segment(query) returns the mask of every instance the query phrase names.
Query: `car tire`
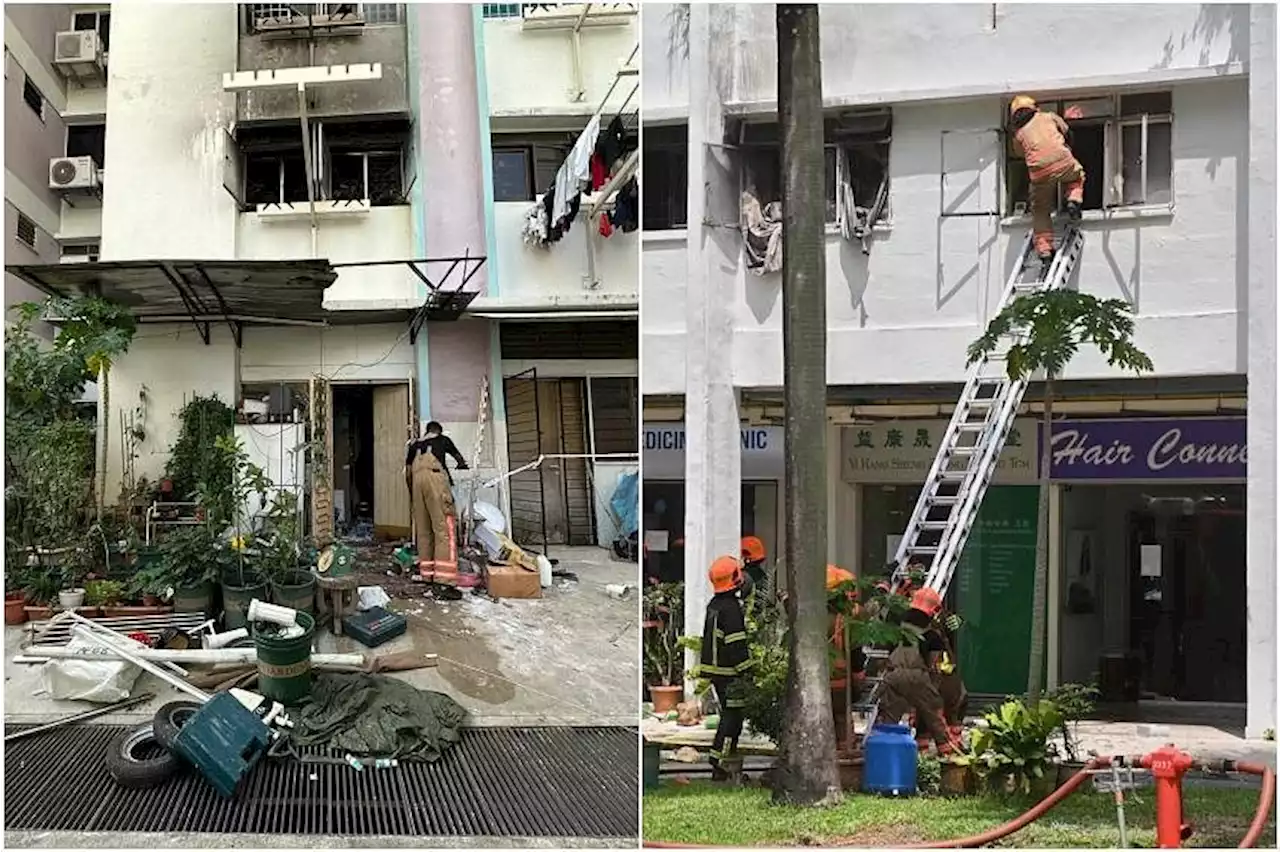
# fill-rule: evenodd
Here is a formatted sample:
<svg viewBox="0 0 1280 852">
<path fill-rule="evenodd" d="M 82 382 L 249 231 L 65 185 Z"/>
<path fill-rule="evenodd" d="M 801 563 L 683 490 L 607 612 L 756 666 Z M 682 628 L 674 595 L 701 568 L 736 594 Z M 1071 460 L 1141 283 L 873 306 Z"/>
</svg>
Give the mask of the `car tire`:
<svg viewBox="0 0 1280 852">
<path fill-rule="evenodd" d="M 203 705 L 197 702 L 185 701 L 175 701 L 163 705 L 156 714 L 153 720 L 153 729 L 155 741 L 167 751 L 174 752 L 174 744 L 180 731 L 186 723 Z"/>
<path fill-rule="evenodd" d="M 113 741 L 106 754 L 106 763 L 109 774 L 118 785 L 127 789 L 144 789 L 156 786 L 168 780 L 179 770 L 180 764 L 177 757 L 156 743 L 152 722 L 148 722 L 123 733 Z M 151 751 L 159 751 L 159 755 L 144 757 L 148 745 L 152 746 Z"/>
</svg>

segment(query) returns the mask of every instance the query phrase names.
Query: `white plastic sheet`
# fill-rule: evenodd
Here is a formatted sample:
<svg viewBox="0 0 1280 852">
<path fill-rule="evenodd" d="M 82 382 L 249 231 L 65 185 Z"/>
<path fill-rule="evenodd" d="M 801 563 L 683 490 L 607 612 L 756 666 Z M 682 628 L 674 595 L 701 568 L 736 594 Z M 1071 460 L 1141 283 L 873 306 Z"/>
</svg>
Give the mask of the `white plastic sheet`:
<svg viewBox="0 0 1280 852">
<path fill-rule="evenodd" d="M 385 606 L 391 599 L 381 586 L 366 586 L 362 587 L 358 587 L 358 610 L 365 611 L 377 607 Z"/>
<path fill-rule="evenodd" d="M 102 704 L 114 703 L 128 698 L 141 672 L 140 668 L 126 661 L 108 658 L 111 652 L 79 638 L 72 638 L 66 647 L 90 655 L 108 657 L 104 659 L 64 659 L 52 660 L 43 666 L 44 688 L 54 700 L 79 700 Z M 143 649 L 142 644 L 121 637 L 119 643 L 133 649 Z"/>
</svg>

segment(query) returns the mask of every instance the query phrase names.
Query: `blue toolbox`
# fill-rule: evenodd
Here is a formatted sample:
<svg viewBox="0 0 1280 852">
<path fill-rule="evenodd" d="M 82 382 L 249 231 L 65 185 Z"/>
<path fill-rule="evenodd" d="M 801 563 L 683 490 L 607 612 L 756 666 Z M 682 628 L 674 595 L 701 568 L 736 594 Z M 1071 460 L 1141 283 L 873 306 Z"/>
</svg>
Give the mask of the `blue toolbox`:
<svg viewBox="0 0 1280 852">
<path fill-rule="evenodd" d="M 373 648 L 405 633 L 407 628 L 407 621 L 405 617 L 380 607 L 375 607 L 368 610 L 349 617 L 343 620 L 344 631 L 367 647 Z"/>
<path fill-rule="evenodd" d="M 259 717 L 229 693 L 216 693 L 181 728 L 174 743 L 174 750 L 191 765 L 225 798 L 232 797 L 239 783 L 266 753 L 271 740 L 271 732 Z"/>
</svg>

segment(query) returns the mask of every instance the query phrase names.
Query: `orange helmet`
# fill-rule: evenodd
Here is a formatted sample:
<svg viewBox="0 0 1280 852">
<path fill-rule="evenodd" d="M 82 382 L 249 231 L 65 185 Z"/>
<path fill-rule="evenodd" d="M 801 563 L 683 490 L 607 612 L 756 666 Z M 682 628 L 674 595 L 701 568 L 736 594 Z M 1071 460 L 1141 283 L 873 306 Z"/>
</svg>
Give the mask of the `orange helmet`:
<svg viewBox="0 0 1280 852">
<path fill-rule="evenodd" d="M 755 536 L 746 536 L 741 539 L 741 554 L 743 562 L 751 563 L 765 560 L 767 556 L 767 552 L 764 544 L 762 540 Z"/>
<path fill-rule="evenodd" d="M 713 562 L 709 570 L 709 576 L 714 593 L 731 591 L 739 587 L 743 581 L 743 572 L 741 560 L 729 554 L 718 558 Z"/>
<path fill-rule="evenodd" d="M 942 609 L 942 601 L 936 590 L 926 587 L 915 591 L 911 600 L 911 608 L 922 612 L 931 617 L 937 614 Z"/>
<path fill-rule="evenodd" d="M 1017 95 L 1012 100 L 1010 106 L 1010 114 L 1011 116 L 1023 109 L 1037 109 L 1036 101 L 1032 97 L 1025 95 Z"/>
<path fill-rule="evenodd" d="M 828 591 L 833 590 L 842 583 L 857 580 L 854 574 L 837 566 L 828 564 L 826 568 L 826 587 Z"/>
</svg>

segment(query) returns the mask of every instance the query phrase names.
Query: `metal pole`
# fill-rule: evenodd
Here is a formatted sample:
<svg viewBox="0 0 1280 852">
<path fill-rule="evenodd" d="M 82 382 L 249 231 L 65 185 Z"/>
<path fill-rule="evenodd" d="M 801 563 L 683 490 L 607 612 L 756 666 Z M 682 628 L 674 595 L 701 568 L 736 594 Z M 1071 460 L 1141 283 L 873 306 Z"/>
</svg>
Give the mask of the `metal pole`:
<svg viewBox="0 0 1280 852">
<path fill-rule="evenodd" d="M 142 693 L 142 694 L 108 705 L 95 708 L 12 734 L 4 736 L 4 742 L 8 743 L 71 724 L 76 722 L 85 721 L 149 701 L 155 697 L 154 693 Z"/>
</svg>

